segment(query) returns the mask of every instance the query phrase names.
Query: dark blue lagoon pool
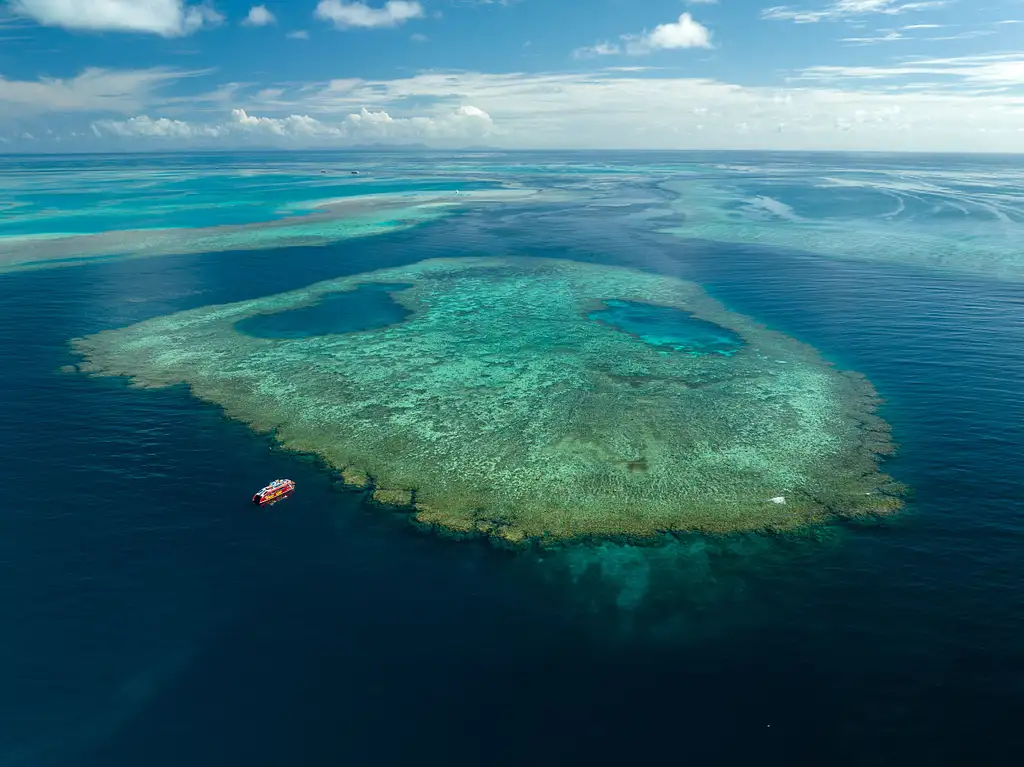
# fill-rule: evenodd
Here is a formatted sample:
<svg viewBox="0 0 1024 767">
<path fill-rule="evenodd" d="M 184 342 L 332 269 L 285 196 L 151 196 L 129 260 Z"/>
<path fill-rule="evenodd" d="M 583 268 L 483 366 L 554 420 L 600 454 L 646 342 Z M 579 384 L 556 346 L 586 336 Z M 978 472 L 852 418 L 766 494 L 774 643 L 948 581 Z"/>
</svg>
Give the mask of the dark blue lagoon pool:
<svg viewBox="0 0 1024 767">
<path fill-rule="evenodd" d="M 302 338 L 323 335 L 358 332 L 384 327 L 401 322 L 411 313 L 390 296 L 394 292 L 410 286 L 405 284 L 367 283 L 352 290 L 335 292 L 324 296 L 311 305 L 273 313 L 258 314 L 236 323 L 236 329 L 245 334 L 263 338 Z"/>
</svg>

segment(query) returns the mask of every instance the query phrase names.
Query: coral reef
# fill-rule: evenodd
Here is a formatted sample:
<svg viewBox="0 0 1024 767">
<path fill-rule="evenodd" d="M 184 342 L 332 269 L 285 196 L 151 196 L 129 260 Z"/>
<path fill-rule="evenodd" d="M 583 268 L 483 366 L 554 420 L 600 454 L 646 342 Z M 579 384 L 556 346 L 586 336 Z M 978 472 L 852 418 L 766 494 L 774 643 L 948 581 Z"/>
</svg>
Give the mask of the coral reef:
<svg viewBox="0 0 1024 767">
<path fill-rule="evenodd" d="M 187 383 L 196 396 L 222 406 L 227 414 L 273 434 L 286 446 L 320 455 L 354 487 L 373 483 L 377 502 L 412 507 L 419 522 L 459 533 L 480 533 L 511 541 L 598 536 L 648 536 L 665 531 L 729 532 L 764 529 L 788 529 L 841 516 L 889 513 L 900 507 L 898 487 L 878 469 L 878 457 L 893 451 L 888 426 L 876 415 L 877 395 L 863 376 L 834 370 L 814 349 L 727 310 L 693 283 L 631 270 L 543 258 L 440 259 L 324 282 L 291 293 L 183 312 L 75 340 L 86 373 L 130 376 L 136 385 L 151 387 Z M 369 330 L 284 338 L 258 338 L 238 331 L 238 323 L 250 317 L 300 309 L 370 284 L 382 284 L 408 313 L 401 322 Z M 728 348 L 697 353 L 681 335 L 698 331 Z M 643 329 L 645 317 L 661 323 L 677 309 L 692 324 Z M 601 310 L 629 308 L 629 327 L 616 327 Z"/>
</svg>

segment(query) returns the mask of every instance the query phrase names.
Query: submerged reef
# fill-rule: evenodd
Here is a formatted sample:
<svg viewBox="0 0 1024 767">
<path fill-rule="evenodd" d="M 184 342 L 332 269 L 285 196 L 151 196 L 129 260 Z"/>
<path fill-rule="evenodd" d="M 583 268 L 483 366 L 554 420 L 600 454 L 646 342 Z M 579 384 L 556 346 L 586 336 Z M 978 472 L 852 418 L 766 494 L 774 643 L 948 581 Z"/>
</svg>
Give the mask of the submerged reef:
<svg viewBox="0 0 1024 767">
<path fill-rule="evenodd" d="M 17 270 L 73 266 L 91 261 L 121 257 L 131 258 L 240 250 L 258 250 L 295 246 L 320 246 L 342 240 L 402 230 L 440 219 L 467 205 L 500 204 L 561 199 L 557 193 L 518 188 L 482 190 L 457 195 L 440 192 L 376 194 L 306 202 L 283 207 L 280 212 L 289 214 L 284 217 L 244 224 L 232 224 L 191 228 L 153 228 L 113 229 L 90 234 L 31 234 L 6 236 L 0 231 L 0 273 Z"/>
<path fill-rule="evenodd" d="M 673 196 L 665 221 L 675 217 L 675 224 L 658 228 L 663 233 L 680 238 L 795 250 L 833 258 L 896 263 L 1012 281 L 1024 281 L 1024 266 L 1018 244 L 1024 231 L 1024 214 L 1020 211 L 1019 182 L 996 179 L 975 179 L 972 190 L 956 190 L 955 170 L 941 183 L 935 178 L 914 178 L 901 172 L 895 180 L 884 173 L 865 174 L 866 178 L 845 173 L 786 184 L 784 175 L 763 186 L 748 188 L 727 176 L 711 181 L 688 179 L 661 182 L 658 187 Z M 792 198 L 797 208 L 784 201 Z"/>
<path fill-rule="evenodd" d="M 352 486 L 373 485 L 376 502 L 411 507 L 418 521 L 458 533 L 483 533 L 512 542 L 585 536 L 648 536 L 667 531 L 727 532 L 798 527 L 836 517 L 888 513 L 901 507 L 897 485 L 877 468 L 879 457 L 893 451 L 888 427 L 875 413 L 878 399 L 863 376 L 834 370 L 814 349 L 727 310 L 695 284 L 633 270 L 567 261 L 521 258 L 441 259 L 323 282 L 292 292 L 234 304 L 186 311 L 74 340 L 86 373 L 130 376 L 137 386 L 160 387 L 186 383 L 193 393 L 294 449 L 321 455 Z M 357 330 L 334 332 L 314 307 L 343 307 L 343 295 L 363 296 L 374 295 Z M 246 333 L 277 314 L 288 333 Z M 295 318 L 316 317 L 309 333 L 294 332 Z"/>
</svg>

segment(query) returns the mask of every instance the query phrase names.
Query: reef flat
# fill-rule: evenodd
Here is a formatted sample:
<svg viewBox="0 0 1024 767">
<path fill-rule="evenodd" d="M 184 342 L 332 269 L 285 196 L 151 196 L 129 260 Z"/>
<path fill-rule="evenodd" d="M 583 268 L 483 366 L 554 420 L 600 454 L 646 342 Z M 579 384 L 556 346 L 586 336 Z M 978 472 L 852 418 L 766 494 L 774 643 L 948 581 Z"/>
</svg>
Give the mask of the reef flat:
<svg viewBox="0 0 1024 767">
<path fill-rule="evenodd" d="M 252 250 L 297 246 L 319 246 L 347 239 L 377 235 L 410 228 L 442 218 L 467 205 L 520 203 L 532 199 L 562 199 L 555 191 L 546 194 L 527 189 L 491 189 L 459 194 L 436 192 L 363 195 L 349 198 L 314 200 L 280 206 L 282 218 L 251 223 L 185 228 L 144 228 L 104 231 L 92 234 L 72 234 L 52 233 L 4 236 L 0 231 L 0 272 L 74 265 L 108 258 L 178 255 L 245 249 Z"/>
<path fill-rule="evenodd" d="M 287 447 L 320 455 L 352 486 L 373 485 L 378 502 L 412 507 L 417 521 L 459 533 L 483 533 L 514 542 L 587 536 L 649 536 L 665 531 L 727 532 L 798 527 L 836 517 L 889 513 L 901 507 L 897 487 L 878 468 L 879 457 L 893 451 L 888 426 L 876 415 L 877 395 L 862 375 L 837 371 L 812 348 L 728 310 L 691 282 L 621 268 L 530 258 L 440 259 L 318 283 L 304 289 L 245 302 L 186 311 L 74 340 L 86 373 L 129 376 L 137 386 L 160 387 L 186 383 L 197 397 L 221 405 L 227 414 L 273 434 Z M 359 298 L 359 320 L 324 320 L 323 313 L 345 315 L 344 294 Z"/>
</svg>

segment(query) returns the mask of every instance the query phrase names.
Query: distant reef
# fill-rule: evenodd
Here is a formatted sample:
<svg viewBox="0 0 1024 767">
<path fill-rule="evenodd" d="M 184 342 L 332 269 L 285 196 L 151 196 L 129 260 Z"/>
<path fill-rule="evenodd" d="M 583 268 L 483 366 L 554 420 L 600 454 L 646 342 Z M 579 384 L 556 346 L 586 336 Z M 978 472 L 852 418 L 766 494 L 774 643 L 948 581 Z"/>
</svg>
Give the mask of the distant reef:
<svg viewBox="0 0 1024 767">
<path fill-rule="evenodd" d="M 889 427 L 876 415 L 877 393 L 862 375 L 835 370 L 812 348 L 728 310 L 693 283 L 631 270 L 568 261 L 522 258 L 438 259 L 316 284 L 301 290 L 229 305 L 203 307 L 74 340 L 86 373 L 129 376 L 138 387 L 163 387 L 185 382 L 198 398 L 221 405 L 227 414 L 271 433 L 287 447 L 320 455 L 352 486 L 371 488 L 378 503 L 409 508 L 419 522 L 458 534 L 486 534 L 512 543 L 594 536 L 646 537 L 669 531 L 729 532 L 791 529 L 840 517 L 892 513 L 901 507 L 901 488 L 879 470 L 879 458 L 893 451 Z"/>
</svg>

